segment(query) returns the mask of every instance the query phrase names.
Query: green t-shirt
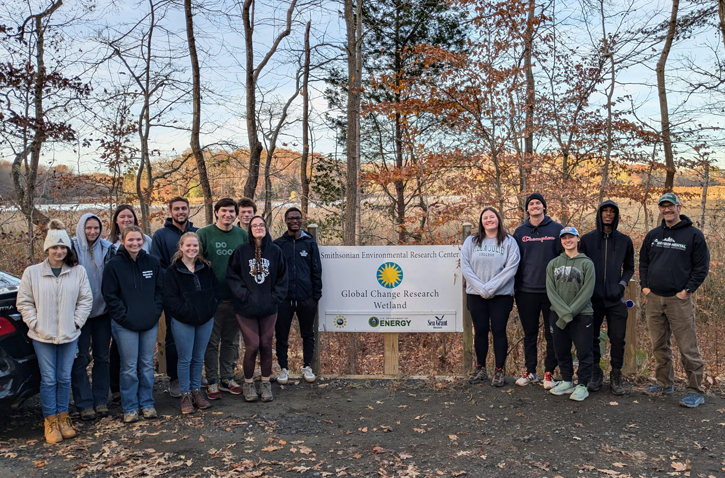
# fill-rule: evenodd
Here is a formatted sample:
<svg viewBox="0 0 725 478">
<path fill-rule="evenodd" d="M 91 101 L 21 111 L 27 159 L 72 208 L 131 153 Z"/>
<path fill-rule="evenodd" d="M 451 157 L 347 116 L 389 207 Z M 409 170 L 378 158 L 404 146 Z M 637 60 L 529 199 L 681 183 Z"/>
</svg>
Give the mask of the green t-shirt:
<svg viewBox="0 0 725 478">
<path fill-rule="evenodd" d="M 197 233 L 201 243 L 201 250 L 204 257 L 211 262 L 215 274 L 220 284 L 222 300 L 228 300 L 232 298 L 232 294 L 227 284 L 226 278 L 226 274 L 229 258 L 238 245 L 248 242 L 248 236 L 246 231 L 236 227 L 232 227 L 230 231 L 223 231 L 214 224 L 198 229 Z"/>
</svg>

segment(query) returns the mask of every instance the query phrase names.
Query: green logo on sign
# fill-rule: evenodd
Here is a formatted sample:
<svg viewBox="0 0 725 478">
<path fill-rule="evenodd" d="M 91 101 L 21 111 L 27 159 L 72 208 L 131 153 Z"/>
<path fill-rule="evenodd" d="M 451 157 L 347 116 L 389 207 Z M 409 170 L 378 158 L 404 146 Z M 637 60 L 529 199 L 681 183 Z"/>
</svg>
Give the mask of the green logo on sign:
<svg viewBox="0 0 725 478">
<path fill-rule="evenodd" d="M 379 319 L 376 317 L 370 317 L 368 322 L 370 326 L 374 328 L 379 326 Z"/>
</svg>

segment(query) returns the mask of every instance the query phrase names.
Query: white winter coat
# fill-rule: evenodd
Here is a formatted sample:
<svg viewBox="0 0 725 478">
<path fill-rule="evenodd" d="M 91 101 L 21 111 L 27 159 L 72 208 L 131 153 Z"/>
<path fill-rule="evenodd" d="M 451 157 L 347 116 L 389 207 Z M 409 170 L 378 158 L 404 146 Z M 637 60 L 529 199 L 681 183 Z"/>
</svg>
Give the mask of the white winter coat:
<svg viewBox="0 0 725 478">
<path fill-rule="evenodd" d="M 26 268 L 23 274 L 18 290 L 16 305 L 29 329 L 28 337 L 39 342 L 61 344 L 72 342 L 80 335 L 82 327 L 90 314 L 93 303 L 92 293 L 85 269 L 81 266 L 70 267 L 64 264 L 58 278 L 52 272 L 48 259 L 43 262 Z"/>
</svg>

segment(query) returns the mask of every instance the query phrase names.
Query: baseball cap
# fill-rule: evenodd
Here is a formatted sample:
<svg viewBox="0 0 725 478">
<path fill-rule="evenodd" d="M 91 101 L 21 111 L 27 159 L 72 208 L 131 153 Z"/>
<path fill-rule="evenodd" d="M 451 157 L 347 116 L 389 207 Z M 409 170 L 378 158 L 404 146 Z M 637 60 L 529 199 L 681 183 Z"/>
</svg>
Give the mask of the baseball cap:
<svg viewBox="0 0 725 478">
<path fill-rule="evenodd" d="M 561 237 L 565 234 L 570 234 L 575 236 L 579 236 L 579 234 L 576 228 L 572 226 L 567 226 L 562 229 L 559 234 L 559 237 Z"/>
<path fill-rule="evenodd" d="M 680 205 L 680 202 L 678 197 L 675 193 L 671 192 L 667 192 L 660 197 L 658 201 L 658 205 L 664 202 L 669 202 L 675 205 Z"/>
</svg>

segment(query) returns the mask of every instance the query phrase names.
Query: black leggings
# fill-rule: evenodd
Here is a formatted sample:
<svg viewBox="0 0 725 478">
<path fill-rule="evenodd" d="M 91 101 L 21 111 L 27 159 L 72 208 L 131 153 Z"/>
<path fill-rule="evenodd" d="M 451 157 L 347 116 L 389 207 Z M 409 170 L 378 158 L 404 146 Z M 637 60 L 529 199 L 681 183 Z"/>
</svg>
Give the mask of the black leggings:
<svg viewBox="0 0 725 478">
<path fill-rule="evenodd" d="M 271 376 L 272 362 L 272 342 L 277 314 L 258 319 L 244 317 L 237 314 L 235 315 L 240 326 L 245 346 L 243 362 L 244 378 L 248 380 L 253 378 L 254 371 L 257 354 L 259 352 L 260 360 L 261 374 L 263 378 L 267 378 Z"/>
<path fill-rule="evenodd" d="M 467 301 L 468 308 L 471 314 L 475 333 L 475 348 L 478 366 L 485 368 L 489 345 L 489 330 L 493 335 L 493 344 L 496 368 L 504 368 L 508 348 L 507 329 L 507 324 L 513 305 L 513 296 L 499 296 L 489 299 L 485 299 L 479 295 L 467 294 Z"/>
</svg>

